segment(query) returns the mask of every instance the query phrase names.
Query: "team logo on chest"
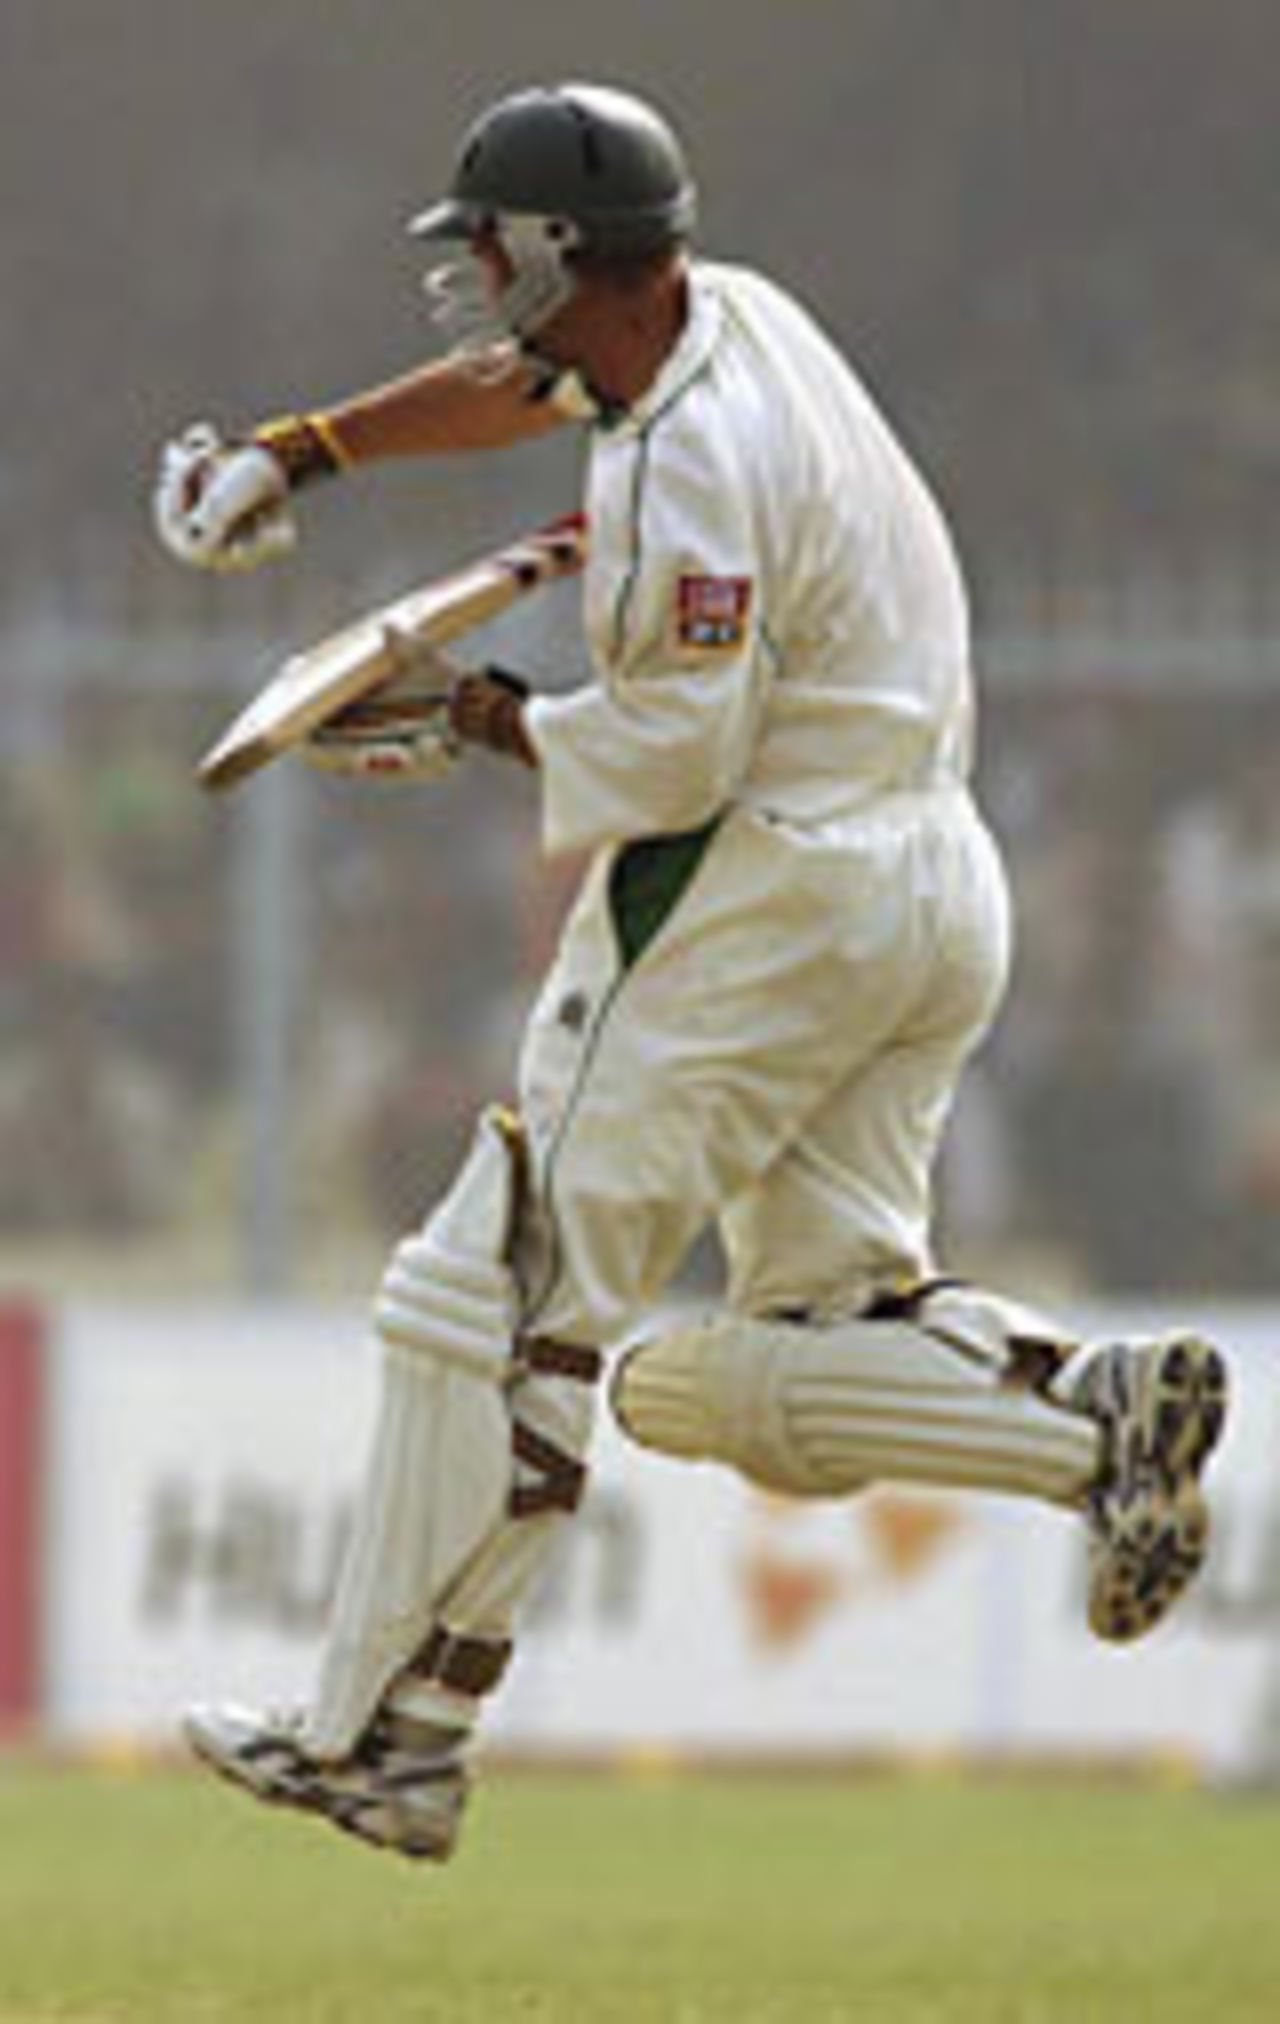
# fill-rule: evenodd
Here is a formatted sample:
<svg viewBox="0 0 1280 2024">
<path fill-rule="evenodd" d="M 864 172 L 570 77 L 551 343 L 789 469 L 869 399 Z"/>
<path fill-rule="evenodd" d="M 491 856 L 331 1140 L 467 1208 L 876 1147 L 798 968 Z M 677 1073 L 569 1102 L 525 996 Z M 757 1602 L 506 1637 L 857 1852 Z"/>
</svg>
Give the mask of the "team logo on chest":
<svg viewBox="0 0 1280 2024">
<path fill-rule="evenodd" d="M 699 652 L 725 652 L 740 648 L 746 637 L 753 592 L 752 579 L 747 577 L 683 574 L 677 580 L 676 613 L 676 634 L 680 646 Z"/>
</svg>

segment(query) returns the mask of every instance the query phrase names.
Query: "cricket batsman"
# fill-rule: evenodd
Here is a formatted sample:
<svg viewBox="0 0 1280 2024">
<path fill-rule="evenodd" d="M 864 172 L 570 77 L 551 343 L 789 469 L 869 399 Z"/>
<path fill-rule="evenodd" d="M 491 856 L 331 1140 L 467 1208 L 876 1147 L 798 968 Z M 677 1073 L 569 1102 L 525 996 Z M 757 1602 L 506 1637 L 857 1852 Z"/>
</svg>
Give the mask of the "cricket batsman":
<svg viewBox="0 0 1280 2024">
<path fill-rule="evenodd" d="M 475 1721 L 510 1660 L 522 1603 L 583 1494 L 594 1400 L 608 1362 L 612 1410 L 631 1439 L 669 1455 L 716 1460 L 785 1495 L 842 1497 L 884 1480 L 1012 1493 L 1058 1505 L 1084 1528 L 1089 1627 L 1112 1642 L 1138 1638 L 1162 1619 L 1204 1562 L 1210 1521 L 1199 1479 L 1224 1427 L 1226 1360 L 1194 1334 L 1090 1346 L 1000 1295 L 942 1276 L 931 1245 L 931 1175 L 959 1074 L 998 1010 L 1009 964 L 1009 905 L 999 857 L 969 788 L 974 706 L 966 593 L 940 509 L 862 384 L 805 310 L 760 274 L 694 257 L 695 189 L 680 142 L 657 111 L 619 89 L 575 83 L 519 90 L 483 112 L 461 141 L 447 191 L 413 226 L 438 259 L 429 281 L 453 333 L 443 356 L 339 404 L 230 435 L 200 424 L 165 449 L 154 507 L 161 540 L 185 563 L 218 571 L 256 566 L 293 542 L 295 496 L 312 483 L 386 458 L 496 450 L 570 426 L 587 439 L 584 619 L 594 678 L 574 693 L 537 697 L 486 671 L 450 671 L 447 725 L 393 739 L 398 769 L 430 775 L 474 747 L 502 753 L 534 776 L 546 852 L 587 852 L 587 870 L 522 1040 L 516 1111 L 485 1110 L 453 1188 L 392 1255 L 373 1307 L 384 1358 L 379 1420 L 312 1702 L 288 1716 L 204 1707 L 187 1721 L 195 1751 L 229 1780 L 411 1857 L 447 1858 L 457 1837 Z M 686 1325 L 646 1331 L 646 1316 L 705 1227 L 717 1227 L 728 1268 L 723 1307 Z M 362 767 L 368 743 L 317 736 L 311 757 Z"/>
</svg>

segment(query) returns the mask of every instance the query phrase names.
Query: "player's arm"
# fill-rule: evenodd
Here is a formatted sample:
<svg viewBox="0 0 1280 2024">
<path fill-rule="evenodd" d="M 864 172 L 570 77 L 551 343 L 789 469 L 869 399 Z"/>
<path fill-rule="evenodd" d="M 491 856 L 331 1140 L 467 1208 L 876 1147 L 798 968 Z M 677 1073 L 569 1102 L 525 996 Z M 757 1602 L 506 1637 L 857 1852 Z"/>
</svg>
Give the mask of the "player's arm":
<svg viewBox="0 0 1280 2024">
<path fill-rule="evenodd" d="M 533 440 L 563 424 L 567 416 L 548 377 L 511 348 L 484 360 L 445 358 L 321 410 L 276 418 L 231 438 L 206 424 L 198 424 L 165 447 L 154 495 L 154 521 L 164 547 L 189 565 L 223 571 L 250 568 L 291 548 L 297 536 L 291 501 L 298 490 L 354 466 L 395 458 L 502 448 Z"/>
<path fill-rule="evenodd" d="M 391 382 L 359 394 L 325 411 L 321 419 L 336 457 L 344 464 L 359 464 L 393 458 L 503 448 L 539 437 L 562 425 L 567 418 L 552 398 L 554 387 L 541 372 L 513 350 L 495 353 L 491 367 L 452 357 L 434 361 Z"/>
<path fill-rule="evenodd" d="M 703 426 L 693 397 L 651 436 L 647 461 L 636 476 L 631 550 L 616 557 L 618 593 L 610 624 L 593 644 L 598 680 L 572 692 L 534 697 L 522 711 L 521 727 L 541 775 L 543 840 L 547 852 L 580 851 L 641 836 L 692 830 L 706 823 L 732 801 L 750 762 L 777 662 L 768 623 L 766 567 L 756 530 L 749 465 L 733 443 L 714 434 L 714 409 Z"/>
</svg>

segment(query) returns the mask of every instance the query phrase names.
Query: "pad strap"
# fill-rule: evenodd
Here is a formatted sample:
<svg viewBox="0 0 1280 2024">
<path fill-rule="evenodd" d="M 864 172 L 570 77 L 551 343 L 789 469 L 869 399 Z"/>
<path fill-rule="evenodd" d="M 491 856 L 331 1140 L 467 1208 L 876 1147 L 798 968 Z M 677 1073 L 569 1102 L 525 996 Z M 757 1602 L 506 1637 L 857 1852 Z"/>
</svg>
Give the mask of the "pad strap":
<svg viewBox="0 0 1280 2024">
<path fill-rule="evenodd" d="M 536 1481 L 513 1484 L 508 1503 L 509 1514 L 516 1519 L 528 1518 L 553 1510 L 572 1513 L 579 1507 L 588 1475 L 585 1466 L 523 1422 L 513 1421 L 512 1446 L 516 1461 L 534 1474 Z"/>
<path fill-rule="evenodd" d="M 454 1692 L 471 1697 L 480 1697 L 493 1691 L 504 1676 L 512 1657 L 513 1645 L 511 1639 L 490 1639 L 458 1635 L 437 1624 L 407 1670 L 417 1679 L 437 1683 Z"/>
<path fill-rule="evenodd" d="M 603 1357 L 598 1349 L 559 1341 L 549 1337 L 521 1337 L 517 1350 L 517 1362 L 532 1372 L 566 1376 L 591 1385 L 599 1381 L 603 1367 Z"/>
<path fill-rule="evenodd" d="M 955 1275 L 933 1277 L 918 1281 L 905 1288 L 885 1288 L 875 1294 L 862 1311 L 861 1319 L 880 1321 L 910 1321 L 918 1319 L 926 1302 L 938 1292 L 964 1286 L 966 1282 Z"/>
<path fill-rule="evenodd" d="M 516 1463 L 532 1474 L 534 1480 L 514 1483 L 508 1501 L 509 1516 L 518 1519 L 531 1517 L 555 1510 L 571 1513 L 579 1507 L 589 1473 L 584 1465 L 549 1438 L 518 1418 L 512 1417 L 512 1450 Z M 602 1352 L 595 1348 L 563 1342 L 550 1337 L 536 1336 L 521 1338 L 516 1351 L 517 1369 L 533 1373 L 565 1377 L 590 1386 L 598 1382 L 603 1366 Z"/>
</svg>

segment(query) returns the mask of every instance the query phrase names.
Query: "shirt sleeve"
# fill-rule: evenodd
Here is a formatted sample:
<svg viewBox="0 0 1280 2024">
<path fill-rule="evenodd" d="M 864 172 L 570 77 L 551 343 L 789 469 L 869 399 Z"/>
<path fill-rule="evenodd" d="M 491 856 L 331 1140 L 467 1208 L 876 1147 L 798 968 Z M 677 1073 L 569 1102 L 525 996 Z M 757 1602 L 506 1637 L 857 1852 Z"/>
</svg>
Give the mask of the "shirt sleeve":
<svg viewBox="0 0 1280 2024">
<path fill-rule="evenodd" d="M 694 828 L 723 808 L 746 770 L 755 740 L 768 668 L 762 633 L 760 568 L 744 485 L 708 440 L 687 430 L 663 437 L 661 424 L 634 443 L 622 486 L 628 509 L 616 528 L 605 515 L 603 549 L 590 562 L 606 588 L 590 587 L 599 614 L 591 639 L 596 681 L 571 695 L 535 699 L 525 720 L 542 769 L 543 846 L 551 854 Z"/>
</svg>

